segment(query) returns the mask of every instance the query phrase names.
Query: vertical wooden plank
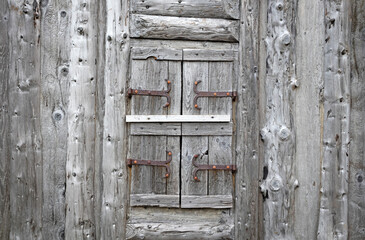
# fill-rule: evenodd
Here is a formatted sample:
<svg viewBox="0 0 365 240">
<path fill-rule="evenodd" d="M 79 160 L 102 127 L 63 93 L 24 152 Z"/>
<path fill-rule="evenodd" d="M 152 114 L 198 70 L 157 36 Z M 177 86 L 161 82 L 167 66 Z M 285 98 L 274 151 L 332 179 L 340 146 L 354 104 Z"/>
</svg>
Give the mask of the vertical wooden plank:
<svg viewBox="0 0 365 240">
<path fill-rule="evenodd" d="M 42 147 L 43 165 L 43 192 L 44 200 L 42 209 L 43 223 L 42 234 L 44 239 L 63 239 L 65 227 L 65 194 L 66 176 L 65 169 L 67 153 L 67 119 L 66 114 L 67 108 L 69 77 L 69 23 L 71 12 L 69 11 L 70 1 L 55 2 L 43 1 L 41 7 L 42 11 L 41 20 L 41 37 L 40 42 L 42 43 L 41 60 L 42 101 L 40 102 L 41 116 L 41 126 L 43 143 Z"/>
<path fill-rule="evenodd" d="M 183 136 L 182 138 L 181 183 L 181 207 L 184 207 L 184 195 L 207 195 L 208 191 L 208 176 L 207 171 L 202 171 L 198 172 L 199 182 L 194 181 L 192 174 L 193 169 L 192 160 L 195 153 L 200 155 L 197 161 L 200 164 L 208 164 L 208 137 L 204 136 L 200 137 L 191 137 Z M 183 97 L 182 101 L 183 106 L 182 111 L 183 115 L 199 115 L 208 114 L 209 111 L 207 98 L 201 98 L 198 100 L 198 104 L 201 110 L 196 109 L 194 106 L 193 101 L 195 94 L 193 91 L 194 82 L 201 80 L 202 82 L 198 85 L 198 89 L 202 91 L 207 91 L 209 84 L 209 67 L 208 62 L 183 62 Z"/>
<path fill-rule="evenodd" d="M 349 1 L 335 1 L 329 0 L 324 3 L 325 40 L 324 51 L 324 71 L 323 114 L 323 138 L 321 176 L 321 185 L 320 208 L 318 228 L 318 239 L 326 239 L 330 238 L 339 239 L 348 239 L 348 165 L 349 145 L 350 141 L 349 137 L 350 101 L 350 62 L 348 59 L 348 55 L 350 43 L 350 5 Z"/>
<path fill-rule="evenodd" d="M 10 214 L 9 210 L 10 204 L 10 172 L 11 148 L 10 129 L 11 127 L 9 107 L 9 80 L 10 40 L 8 35 L 9 19 L 9 5 L 8 1 L 1 1 L 0 4 L 0 79 L 2 79 L 0 86 L 0 134 L 2 137 L 0 141 L 0 210 L 1 214 L 0 219 L 0 239 L 8 239 L 10 230 Z"/>
<path fill-rule="evenodd" d="M 295 190 L 298 186 L 298 181 L 295 172 L 295 137 L 294 110 L 295 72 L 295 58 L 294 51 L 296 34 L 295 27 L 295 19 L 297 10 L 296 1 L 285 1 L 269 0 L 267 8 L 267 23 L 266 50 L 266 70 L 265 91 L 266 97 L 265 124 L 261 132 L 261 136 L 264 143 L 264 167 L 267 169 L 263 179 L 264 180 L 260 187 L 265 198 L 264 205 L 264 223 L 265 239 L 290 239 L 294 238 L 294 203 Z"/>
<path fill-rule="evenodd" d="M 351 100 L 350 133 L 351 139 L 349 161 L 349 216 L 348 223 L 349 229 L 348 235 L 349 239 L 357 239 L 355 240 L 365 239 L 365 180 L 365 130 L 364 126 L 365 118 L 365 81 L 365 20 L 365 0 L 359 1 L 352 1 L 352 7 L 351 40 Z"/>
<path fill-rule="evenodd" d="M 260 24 L 266 23 L 266 18 L 262 19 L 259 12 L 261 5 L 266 1 L 246 0 L 240 0 L 240 29 L 239 52 L 239 63 L 237 67 L 237 83 L 233 83 L 234 89 L 238 91 L 238 98 L 234 111 L 236 118 L 235 133 L 236 131 L 235 159 L 237 170 L 235 176 L 235 207 L 234 211 L 235 235 L 235 239 L 242 238 L 243 235 L 245 239 L 260 239 L 258 235 L 261 231 L 258 219 L 260 202 L 258 198 L 259 176 L 259 166 L 260 166 L 258 133 L 259 131 L 259 111 L 258 72 L 259 66 L 258 62 L 259 58 L 259 45 L 261 37 L 259 34 L 259 25 L 263 32 L 264 28 Z M 265 69 L 259 72 L 264 73 Z M 262 68 L 265 65 L 263 61 Z"/>
<path fill-rule="evenodd" d="M 297 82 L 292 86 L 297 88 L 295 99 L 295 116 L 294 123 L 296 134 L 296 146 L 295 159 L 297 168 L 296 172 L 300 186 L 296 191 L 295 204 L 296 211 L 295 212 L 295 239 L 316 239 L 318 222 L 319 210 L 320 184 L 321 156 L 321 114 L 320 99 L 323 74 L 323 58 L 324 54 L 323 47 L 324 41 L 323 2 L 314 0 L 307 1 L 298 1 L 298 20 L 296 24 L 297 33 L 296 40 L 296 58 Z"/>
<path fill-rule="evenodd" d="M 208 91 L 232 91 L 233 77 L 233 62 L 209 62 L 209 86 Z M 209 165 L 217 164 L 224 165 L 234 164 L 232 161 L 232 137 L 224 136 L 208 136 L 209 152 Z M 232 195 L 233 183 L 232 173 L 228 171 L 208 171 L 208 195 Z M 225 115 L 224 114 L 232 115 L 232 98 L 208 98 L 208 104 L 209 114 Z"/>
<path fill-rule="evenodd" d="M 95 227 L 94 204 L 95 144 L 96 135 L 95 132 L 96 81 L 97 47 L 97 21 L 98 1 L 93 1 L 85 2 L 80 0 L 72 1 L 71 16 L 71 44 L 70 67 L 69 104 L 67 113 L 68 117 L 68 131 L 66 171 L 66 212 L 65 235 L 66 239 L 72 239 L 95 238 Z"/>
<path fill-rule="evenodd" d="M 104 13 L 106 18 L 105 51 L 105 73 L 104 77 L 105 91 L 105 113 L 103 121 L 104 126 L 103 139 L 103 146 L 102 150 L 103 158 L 101 165 L 102 189 L 103 189 L 101 203 L 101 239 L 125 239 L 128 193 L 128 172 L 126 164 L 127 146 L 127 134 L 125 122 L 126 106 L 126 97 L 130 50 L 129 37 L 129 1 L 121 1 L 107 0 Z"/>
<path fill-rule="evenodd" d="M 41 46 L 39 37 L 40 33 L 40 10 L 39 1 L 34 0 L 25 2 L 15 1 L 8 1 L 10 7 L 8 32 L 10 41 L 9 44 L 10 49 L 9 66 L 9 112 L 11 115 L 11 127 L 10 132 L 11 140 L 10 189 L 10 216 L 11 220 L 10 239 L 42 239 L 42 233 L 42 158 L 41 148 L 42 144 L 40 124 L 40 110 L 39 106 L 40 98 L 40 54 Z"/>
</svg>

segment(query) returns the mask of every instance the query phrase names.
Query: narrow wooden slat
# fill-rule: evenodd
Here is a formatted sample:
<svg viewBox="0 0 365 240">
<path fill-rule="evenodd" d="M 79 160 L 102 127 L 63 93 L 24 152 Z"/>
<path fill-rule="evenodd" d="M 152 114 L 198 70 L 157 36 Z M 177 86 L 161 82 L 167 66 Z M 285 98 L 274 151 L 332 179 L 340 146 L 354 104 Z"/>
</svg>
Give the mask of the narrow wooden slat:
<svg viewBox="0 0 365 240">
<path fill-rule="evenodd" d="M 181 135 L 186 136 L 202 135 L 209 136 L 230 136 L 232 135 L 233 125 L 232 123 L 208 123 L 210 124 L 202 123 L 182 123 L 181 134 Z"/>
<path fill-rule="evenodd" d="M 172 16 L 185 17 L 217 18 L 239 19 L 239 0 L 186 0 L 182 1 L 172 0 L 131 0 L 131 12 L 136 13 L 150 15 Z"/>
<path fill-rule="evenodd" d="M 230 115 L 127 115 L 126 118 L 126 122 L 176 122 L 174 123 L 181 122 L 229 122 L 230 120 Z M 202 106 L 202 99 L 200 99 L 200 106 Z M 191 101 L 191 105 L 193 104 Z"/>
<path fill-rule="evenodd" d="M 181 208 L 212 208 L 219 209 L 232 208 L 233 206 L 233 200 L 232 195 L 211 195 L 207 196 L 187 195 L 182 195 L 181 198 Z"/>
<path fill-rule="evenodd" d="M 200 49 L 184 49 L 183 52 L 183 60 L 186 61 L 211 61 L 215 62 L 216 61 L 221 62 L 230 61 L 234 61 L 238 59 L 238 52 L 235 50 L 229 50 L 231 49 L 224 50 L 220 50 Z"/>
<path fill-rule="evenodd" d="M 182 59 L 182 51 L 180 50 L 171 49 L 153 48 L 149 48 L 143 47 L 145 48 L 136 47 L 138 48 L 132 48 L 131 53 L 131 58 L 134 60 L 146 60 L 146 59 L 151 57 L 156 60 L 170 60 L 181 61 Z"/>
<path fill-rule="evenodd" d="M 142 194 L 131 194 L 130 197 L 130 205 L 133 207 L 139 206 L 168 207 L 172 207 L 176 208 L 179 207 L 179 194 L 170 195 Z"/>
<path fill-rule="evenodd" d="M 130 126 L 130 135 L 154 135 L 177 136 L 181 135 L 181 124 L 179 123 L 131 123 Z"/>
<path fill-rule="evenodd" d="M 131 23 L 130 27 L 131 33 L 131 37 L 138 38 L 167 39 L 181 39 L 192 40 L 213 41 L 236 42 L 238 41 L 238 32 L 239 22 L 235 20 L 215 19 L 209 18 L 205 19 L 199 18 L 190 18 L 168 17 L 146 15 L 132 14 L 131 17 Z"/>
</svg>

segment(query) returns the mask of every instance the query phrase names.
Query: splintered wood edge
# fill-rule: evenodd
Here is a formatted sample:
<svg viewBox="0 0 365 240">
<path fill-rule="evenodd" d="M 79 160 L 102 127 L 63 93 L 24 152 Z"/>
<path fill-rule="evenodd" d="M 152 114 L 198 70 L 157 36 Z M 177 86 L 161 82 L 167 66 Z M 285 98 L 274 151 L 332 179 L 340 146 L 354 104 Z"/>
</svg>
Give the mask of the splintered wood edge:
<svg viewBox="0 0 365 240">
<path fill-rule="evenodd" d="M 126 115 L 126 122 L 230 122 L 231 117 L 229 116 L 231 115 Z"/>
</svg>

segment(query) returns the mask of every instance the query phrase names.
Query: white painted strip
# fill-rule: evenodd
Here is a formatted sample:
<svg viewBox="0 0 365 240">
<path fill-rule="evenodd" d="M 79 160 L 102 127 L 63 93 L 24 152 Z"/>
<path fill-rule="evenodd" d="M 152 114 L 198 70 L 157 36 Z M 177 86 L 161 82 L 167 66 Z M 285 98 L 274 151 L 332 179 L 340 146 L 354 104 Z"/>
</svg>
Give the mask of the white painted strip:
<svg viewBox="0 0 365 240">
<path fill-rule="evenodd" d="M 126 118 L 126 122 L 230 122 L 230 115 L 127 115 Z"/>
</svg>

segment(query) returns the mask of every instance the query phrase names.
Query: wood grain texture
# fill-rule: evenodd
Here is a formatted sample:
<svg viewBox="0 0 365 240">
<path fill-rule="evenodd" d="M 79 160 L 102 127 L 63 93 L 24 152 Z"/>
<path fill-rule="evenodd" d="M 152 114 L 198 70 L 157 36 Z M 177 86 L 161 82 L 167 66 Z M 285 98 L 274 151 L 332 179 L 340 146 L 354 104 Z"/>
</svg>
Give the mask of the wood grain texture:
<svg viewBox="0 0 365 240">
<path fill-rule="evenodd" d="M 181 207 L 184 208 L 208 208 L 223 209 L 232 208 L 233 204 L 233 198 L 231 192 L 229 192 L 229 195 L 223 195 L 212 193 L 212 195 L 203 196 L 191 195 L 183 195 L 181 198 Z M 212 188 L 210 183 L 208 188 Z M 225 190 L 223 189 L 219 189 L 218 191 L 221 190 Z M 230 188 L 227 189 L 230 190 Z"/>
<path fill-rule="evenodd" d="M 350 61 L 349 56 L 350 36 L 350 5 L 349 1 L 330 1 L 324 1 L 325 17 L 324 73 L 323 84 L 323 137 L 322 154 L 321 177 L 321 185 L 320 208 L 317 239 L 324 239 L 332 238 L 336 239 L 348 239 L 348 179 L 349 150 L 350 138 L 349 134 L 350 104 Z"/>
<path fill-rule="evenodd" d="M 139 206 L 163 207 L 179 207 L 180 203 L 179 195 L 175 194 L 176 195 L 167 195 L 141 194 L 131 194 L 130 197 L 130 206 L 134 207 Z"/>
<path fill-rule="evenodd" d="M 11 114 L 10 140 L 11 146 L 10 177 L 10 232 L 9 239 L 42 239 L 42 204 L 43 200 L 42 191 L 42 171 L 43 167 L 42 162 L 42 146 L 40 110 L 41 93 L 40 54 L 41 50 L 40 35 L 40 1 L 35 0 L 26 2 L 14 1 L 8 1 L 10 9 L 8 22 L 9 24 L 8 32 L 10 53 L 9 58 L 9 76 L 8 80 L 9 102 L 9 114 Z"/>
<path fill-rule="evenodd" d="M 181 134 L 181 123 L 131 123 L 130 126 L 130 135 L 164 135 L 171 136 L 169 135 L 176 136 L 180 136 Z"/>
<path fill-rule="evenodd" d="M 155 59 L 156 60 L 172 60 L 181 61 L 182 59 L 182 51 L 180 50 L 161 48 L 146 48 L 136 47 L 131 49 L 131 59 L 134 60 L 146 60 L 146 59 L 151 57 Z"/>
<path fill-rule="evenodd" d="M 96 225 L 94 212 L 95 208 L 94 175 L 95 177 L 95 154 L 96 124 L 95 120 L 96 110 L 96 81 L 97 45 L 97 22 L 98 2 L 94 1 L 86 2 L 78 0 L 72 2 L 71 6 L 70 33 L 71 40 L 70 59 L 70 64 L 69 103 L 67 112 L 68 122 L 68 129 L 66 171 L 66 214 L 65 235 L 66 239 L 80 239 L 94 237 L 96 233 L 95 225 Z"/>
<path fill-rule="evenodd" d="M 11 140 L 10 136 L 11 122 L 11 115 L 9 111 L 9 74 L 10 46 L 10 40 L 8 35 L 9 19 L 9 5 L 7 1 L 1 1 L 0 4 L 0 79 L 2 79 L 0 85 L 0 135 L 2 136 L 0 142 L 0 213 L 1 211 L 0 220 L 0 239 L 8 239 L 10 230 L 10 171 L 11 149 Z"/>
<path fill-rule="evenodd" d="M 365 180 L 365 131 L 364 127 L 365 117 L 365 111 L 364 107 L 365 103 L 365 82 L 364 84 L 365 75 L 365 0 L 353 1 L 351 7 L 352 11 L 351 36 L 351 42 L 352 50 L 350 50 L 351 55 L 351 100 L 350 133 L 351 139 L 349 157 L 349 197 L 348 221 L 349 231 L 348 235 L 349 239 L 359 240 L 365 238 Z"/>
<path fill-rule="evenodd" d="M 268 23 L 267 21 L 266 52 L 266 82 L 264 86 L 266 97 L 265 124 L 261 131 L 261 135 L 264 145 L 264 166 L 267 170 L 267 176 L 264 176 L 263 181 L 260 187 L 264 197 L 266 198 L 264 202 L 264 223 L 265 239 L 294 239 L 294 202 L 295 190 L 299 184 L 296 178 L 295 167 L 295 128 L 293 119 L 294 117 L 294 101 L 295 89 L 292 85 L 296 78 L 294 65 L 295 61 L 294 46 L 295 48 L 295 16 L 297 8 L 296 2 L 290 1 L 274 1 L 268 1 L 267 9 Z"/>
<path fill-rule="evenodd" d="M 128 234 L 127 239 L 233 239 L 233 222 L 231 217 L 229 211 L 225 210 L 211 209 L 171 209 L 165 208 L 161 209 L 155 208 L 134 208 L 128 222 Z"/>
<path fill-rule="evenodd" d="M 201 135 L 210 136 L 231 136 L 233 131 L 233 124 L 231 123 L 208 123 L 210 124 L 202 123 L 182 123 L 182 130 L 181 134 L 184 136 L 199 136 L 197 135 L 203 136 Z"/>
<path fill-rule="evenodd" d="M 298 1 L 298 7 L 296 27 L 296 77 L 294 87 L 296 87 L 295 104 L 295 114 L 294 123 L 296 134 L 296 149 L 295 156 L 296 172 L 300 187 L 296 189 L 295 206 L 296 209 L 305 209 L 305 211 L 299 210 L 295 210 L 295 216 L 294 231 L 296 239 L 316 239 L 319 213 L 320 182 L 321 136 L 321 115 L 320 98 L 323 75 L 323 64 L 324 54 L 323 47 L 324 41 L 323 2 L 314 0 L 315 1 Z"/>
<path fill-rule="evenodd" d="M 236 135 L 233 147 L 235 148 L 235 162 L 237 166 L 237 170 L 235 174 L 235 205 L 234 207 L 235 239 L 240 239 L 243 235 L 245 239 L 263 239 L 263 236 L 259 236 L 262 224 L 259 220 L 259 210 L 262 203 L 259 200 L 258 184 L 260 167 L 259 148 L 259 84 L 264 84 L 258 81 L 265 78 L 259 78 L 259 48 L 260 40 L 264 36 L 259 34 L 259 27 L 264 31 L 260 23 L 266 23 L 266 17 L 261 18 L 259 12 L 260 8 L 264 8 L 264 1 L 247 0 L 241 1 L 240 10 L 240 18 L 239 61 L 237 68 L 237 82 L 233 83 L 234 88 L 238 93 L 237 103 L 233 108 L 235 112 L 235 133 Z M 261 66 L 266 65 L 263 60 Z M 265 73 L 265 70 L 260 72 Z"/>
<path fill-rule="evenodd" d="M 210 50 L 204 49 L 184 49 L 183 52 L 183 60 L 186 61 L 203 61 L 222 62 L 226 62 L 224 61 L 232 62 L 236 60 L 237 58 L 237 53 L 239 53 L 235 50 L 214 50 L 208 49 Z"/>
<path fill-rule="evenodd" d="M 195 123 L 206 123 L 211 122 L 216 123 L 216 122 L 220 123 L 229 122 L 232 116 L 228 115 L 190 115 L 186 114 L 188 115 L 127 115 L 126 118 L 126 122 L 135 123 L 181 123 L 185 122 L 190 123 L 194 122 Z M 192 104 L 193 106 L 193 104 L 192 100 L 190 104 Z M 162 106 L 164 105 L 163 103 Z"/>
<path fill-rule="evenodd" d="M 67 154 L 67 133 L 68 129 L 66 117 L 68 97 L 70 53 L 70 37 L 69 32 L 70 14 L 70 1 L 55 2 L 43 2 L 41 6 L 41 40 L 42 45 L 41 58 L 41 73 L 42 85 L 41 89 L 42 99 L 40 103 L 41 115 L 41 127 L 43 143 L 42 145 L 43 167 L 43 193 L 44 199 L 42 211 L 43 220 L 42 234 L 44 239 L 63 239 L 65 232 L 65 199 L 66 175 L 65 170 Z"/>
<path fill-rule="evenodd" d="M 150 15 L 172 16 L 185 17 L 215 18 L 239 19 L 239 0 L 186 0 L 182 1 L 172 0 L 131 0 L 131 12 L 134 13 Z"/>
<path fill-rule="evenodd" d="M 237 42 L 238 38 L 238 22 L 234 20 L 217 19 L 187 18 L 169 17 L 145 15 L 136 14 L 132 14 L 130 24 L 131 37 L 138 38 L 167 39 L 180 39 L 193 40 L 214 41 L 233 42 Z"/>
<path fill-rule="evenodd" d="M 103 117 L 102 136 L 103 140 L 102 145 L 101 175 L 102 181 L 101 213 L 100 220 L 100 239 L 125 239 L 126 229 L 126 219 L 128 207 L 128 170 L 126 165 L 127 145 L 127 131 L 125 123 L 126 105 L 126 96 L 130 54 L 129 33 L 129 6 L 128 1 L 117 1 L 109 0 L 105 2 L 105 10 L 101 14 L 101 18 L 105 20 L 105 47 L 101 49 L 101 54 L 105 54 L 105 61 L 104 70 L 104 74 L 103 78 L 105 86 L 105 92 L 104 107 L 105 114 Z"/>
</svg>

